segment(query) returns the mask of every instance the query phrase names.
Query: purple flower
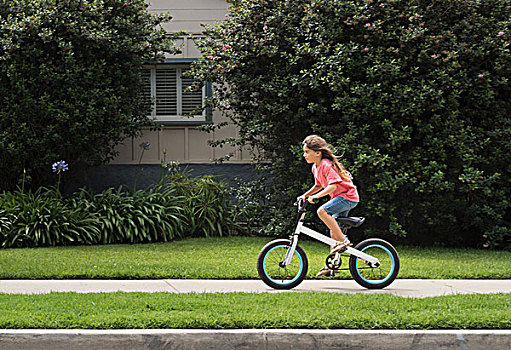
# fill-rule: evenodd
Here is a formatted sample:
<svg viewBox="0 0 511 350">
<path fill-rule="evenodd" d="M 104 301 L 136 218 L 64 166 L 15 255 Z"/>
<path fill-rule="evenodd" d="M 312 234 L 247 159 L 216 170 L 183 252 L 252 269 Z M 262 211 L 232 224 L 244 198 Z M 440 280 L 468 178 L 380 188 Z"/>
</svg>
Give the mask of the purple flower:
<svg viewBox="0 0 511 350">
<path fill-rule="evenodd" d="M 485 76 L 483 74 L 479 74 L 478 76 L 479 78 L 483 78 Z"/>
<path fill-rule="evenodd" d="M 500 36 L 504 35 L 504 31 L 503 33 L 502 31 L 498 33 L 498 36 Z"/>
<path fill-rule="evenodd" d="M 65 161 L 61 160 L 62 161 L 55 162 L 52 166 L 53 172 L 57 172 L 58 173 L 63 172 L 68 170 L 68 165 Z"/>
<path fill-rule="evenodd" d="M 143 142 L 138 146 L 144 150 L 150 150 L 150 143 L 146 141 L 147 142 Z"/>
<path fill-rule="evenodd" d="M 263 28 L 263 30 L 267 30 L 268 28 L 269 27 L 265 25 Z"/>
<path fill-rule="evenodd" d="M 368 23 L 364 26 L 369 27 L 371 27 L 371 25 L 372 24 Z"/>
</svg>

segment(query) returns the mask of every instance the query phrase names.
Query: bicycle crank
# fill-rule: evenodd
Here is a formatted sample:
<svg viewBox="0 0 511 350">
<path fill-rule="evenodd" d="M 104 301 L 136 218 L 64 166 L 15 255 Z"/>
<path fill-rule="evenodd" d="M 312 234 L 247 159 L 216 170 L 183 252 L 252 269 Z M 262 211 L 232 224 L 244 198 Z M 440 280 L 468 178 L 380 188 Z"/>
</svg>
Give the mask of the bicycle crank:
<svg viewBox="0 0 511 350">
<path fill-rule="evenodd" d="M 325 261 L 326 267 L 327 267 L 332 270 L 340 268 L 342 264 L 341 255 L 337 253 L 332 254 L 328 255 Z"/>
</svg>

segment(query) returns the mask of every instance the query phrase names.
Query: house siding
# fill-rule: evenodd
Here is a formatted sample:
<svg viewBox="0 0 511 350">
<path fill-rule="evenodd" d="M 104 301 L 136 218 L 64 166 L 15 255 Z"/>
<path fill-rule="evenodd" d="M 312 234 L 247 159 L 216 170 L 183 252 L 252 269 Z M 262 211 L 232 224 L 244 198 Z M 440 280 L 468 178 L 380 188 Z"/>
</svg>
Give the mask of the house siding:
<svg viewBox="0 0 511 350">
<path fill-rule="evenodd" d="M 186 125 L 186 123 L 173 122 L 172 125 L 164 125 L 159 131 L 144 130 L 141 137 L 135 139 L 129 138 L 116 148 L 120 155 L 110 163 L 114 165 L 125 164 L 159 164 L 164 160 L 190 164 L 199 163 L 207 163 L 212 164 L 214 159 L 233 153 L 230 163 L 249 163 L 251 155 L 248 149 L 236 149 L 229 146 L 220 148 L 209 146 L 208 142 L 228 137 L 237 137 L 237 130 L 233 124 L 211 133 L 207 133 L 198 129 L 197 125 Z M 217 21 L 224 19 L 228 11 L 228 3 L 223 0 L 152 0 L 148 10 L 152 13 L 159 13 L 169 11 L 173 17 L 170 23 L 165 24 L 164 28 L 170 32 L 186 31 L 187 34 L 199 35 L 203 29 L 202 24 L 212 25 Z M 167 61 L 179 59 L 191 59 L 200 57 L 200 53 L 191 37 L 181 37 L 176 43 L 182 46 L 182 54 L 167 56 Z M 218 111 L 212 111 L 211 123 L 229 122 L 228 118 Z M 145 151 L 141 158 L 142 149 L 138 146 L 143 142 L 150 142 L 151 148 Z M 166 156 L 162 155 L 165 148 Z"/>
</svg>

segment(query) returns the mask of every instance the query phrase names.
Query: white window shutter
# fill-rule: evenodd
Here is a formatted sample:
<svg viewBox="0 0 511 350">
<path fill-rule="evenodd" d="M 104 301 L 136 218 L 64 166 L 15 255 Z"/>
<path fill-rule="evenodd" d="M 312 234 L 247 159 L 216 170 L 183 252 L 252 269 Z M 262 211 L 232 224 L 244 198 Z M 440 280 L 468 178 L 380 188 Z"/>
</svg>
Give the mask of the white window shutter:
<svg viewBox="0 0 511 350">
<path fill-rule="evenodd" d="M 155 66 L 146 66 L 142 71 L 143 88 L 142 97 L 150 106 L 148 113 L 152 116 L 161 121 L 190 121 L 189 116 L 195 114 L 194 120 L 205 121 L 205 115 L 202 110 L 205 93 L 205 88 L 203 87 L 197 91 L 189 91 L 189 87 L 193 84 L 194 80 L 188 77 L 183 77 L 183 73 L 190 69 L 182 66 L 157 65 Z"/>
<path fill-rule="evenodd" d="M 165 115 L 177 115 L 177 74 L 176 69 L 170 68 L 162 68 L 156 67 L 156 76 L 155 80 L 156 82 L 156 116 Z"/>
<path fill-rule="evenodd" d="M 189 91 L 189 87 L 193 84 L 194 80 L 191 78 L 181 76 L 182 90 L 182 111 L 183 115 L 188 114 L 195 112 L 196 115 L 200 115 L 202 111 L 198 112 L 196 109 L 202 107 L 203 94 L 201 89 L 197 91 Z M 183 69 L 182 72 L 184 72 L 189 69 Z"/>
</svg>

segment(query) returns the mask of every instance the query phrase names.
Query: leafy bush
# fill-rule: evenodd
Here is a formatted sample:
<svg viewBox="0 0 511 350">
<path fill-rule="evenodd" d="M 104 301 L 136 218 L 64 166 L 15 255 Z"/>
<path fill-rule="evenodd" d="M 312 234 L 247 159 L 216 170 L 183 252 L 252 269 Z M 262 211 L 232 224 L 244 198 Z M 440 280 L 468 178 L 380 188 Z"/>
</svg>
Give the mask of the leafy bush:
<svg viewBox="0 0 511 350">
<path fill-rule="evenodd" d="M 121 189 L 115 190 L 109 189 L 97 194 L 83 190 L 66 199 L 57 190 L 41 187 L 35 192 L 20 190 L 0 193 L 0 248 L 88 244 L 131 243 L 164 242 L 187 236 L 220 236 L 230 234 L 235 225 L 229 199 L 229 191 L 224 185 L 210 177 L 191 179 L 180 173 L 172 176 L 149 188 L 132 192 Z"/>
<path fill-rule="evenodd" d="M 25 168 L 34 188 L 48 184 L 50 172 L 45 167 L 56 159 L 67 159 L 77 172 L 84 165 L 98 165 L 115 157 L 114 147 L 127 137 L 136 135 L 142 125 L 148 125 L 147 107 L 141 99 L 142 84 L 140 70 L 142 64 L 162 58 L 165 52 L 175 52 L 173 41 L 176 35 L 168 33 L 159 25 L 171 19 L 168 14 L 152 15 L 146 11 L 147 5 L 144 0 L 91 0 L 71 1 L 49 0 L 11 0 L 0 2 L 0 124 L 0 189 L 14 189 L 17 181 Z"/>
<path fill-rule="evenodd" d="M 194 75 L 199 81 L 209 80 L 218 86 L 209 105 L 227 112 L 240 131 L 240 138 L 225 140 L 235 145 L 249 144 L 257 151 L 255 157 L 272 178 L 272 187 L 266 190 L 278 213 L 287 212 L 283 217 L 294 218 L 289 207 L 295 197 L 311 185 L 312 179 L 309 168 L 301 159 L 300 143 L 307 134 L 316 133 L 328 139 L 343 157 L 343 162 L 352 172 L 361 194 L 361 202 L 353 214 L 367 216 L 366 234 L 406 238 L 407 243 L 485 246 L 511 249 L 511 176 L 511 83 L 511 3 L 506 0 L 428 0 L 406 1 L 384 0 L 353 1 L 321 0 L 246 1 L 234 0 L 228 19 L 205 31 L 206 36 L 200 46 L 204 56 L 194 67 Z M 287 220 L 282 230 L 291 230 L 292 220 Z"/>
<path fill-rule="evenodd" d="M 96 243 L 96 238 L 100 232 L 93 215 L 81 208 L 73 207 L 52 190 L 45 188 L 39 188 L 35 193 L 18 190 L 11 193 L 4 193 L 0 195 L 0 244 L 1 248 L 15 247 L 64 245 L 74 243 L 89 244 Z"/>
<path fill-rule="evenodd" d="M 266 236 L 277 236 L 290 233 L 291 225 L 296 224 L 296 221 L 290 222 L 290 218 L 285 215 L 290 215 L 295 218 L 295 214 L 288 210 L 279 210 L 275 204 L 271 199 L 272 197 L 268 192 L 268 181 L 263 177 L 249 182 L 238 182 L 235 190 L 235 194 L 237 202 L 234 208 L 240 232 L 247 235 Z"/>
<path fill-rule="evenodd" d="M 128 192 L 122 191 L 122 187 L 116 191 L 112 189 L 108 189 L 98 194 L 82 191 L 80 195 L 71 199 L 72 207 L 91 213 L 94 217 L 100 233 L 95 242 L 101 244 L 118 243 L 132 243 L 165 242 L 185 235 L 183 209 L 172 203 L 178 198 L 172 189 L 152 190 L 145 191 L 139 190 L 132 194 Z"/>
<path fill-rule="evenodd" d="M 170 186 L 171 189 L 176 190 L 178 200 L 176 204 L 183 208 L 186 225 L 186 231 L 193 236 L 222 236 L 231 234 L 236 227 L 234 213 L 229 199 L 230 191 L 228 187 L 224 184 L 215 180 L 212 176 L 204 176 L 196 179 L 187 177 L 184 173 L 176 173 L 167 179 L 165 186 Z"/>
</svg>

